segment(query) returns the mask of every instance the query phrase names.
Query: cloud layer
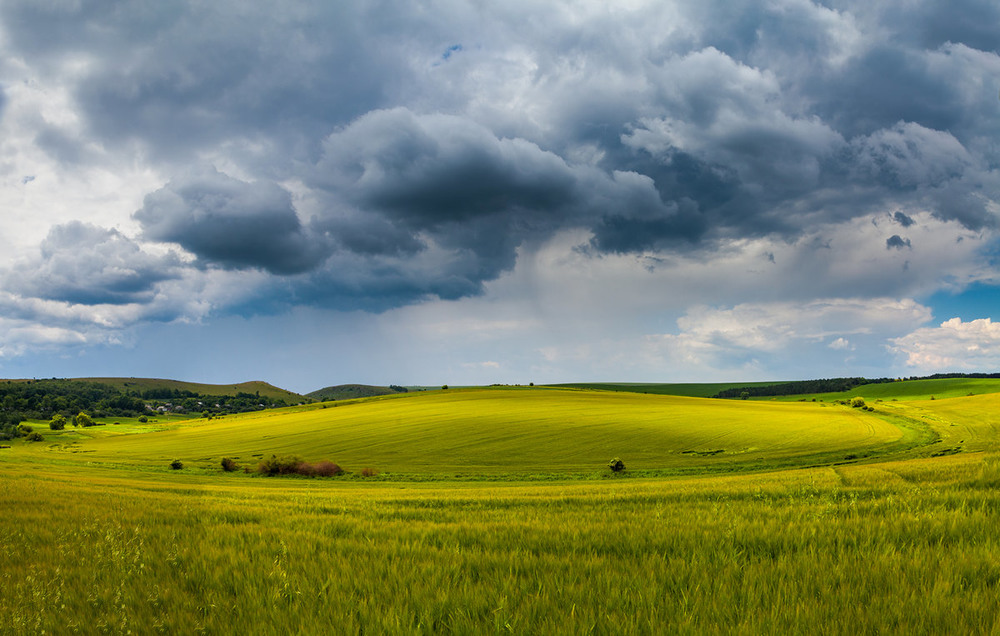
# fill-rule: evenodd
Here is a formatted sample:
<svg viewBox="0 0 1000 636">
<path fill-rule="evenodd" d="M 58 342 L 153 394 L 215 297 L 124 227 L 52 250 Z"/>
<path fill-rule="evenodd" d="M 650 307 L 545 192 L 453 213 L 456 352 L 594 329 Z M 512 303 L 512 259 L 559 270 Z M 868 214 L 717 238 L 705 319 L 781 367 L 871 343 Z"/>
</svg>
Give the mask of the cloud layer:
<svg viewBox="0 0 1000 636">
<path fill-rule="evenodd" d="M 0 204 L 19 213 L 1 221 L 3 293 L 39 326 L 87 333 L 95 323 L 80 308 L 104 312 L 109 333 L 152 320 L 192 320 L 280 313 L 297 306 L 382 312 L 418 304 L 472 299 L 521 281 L 510 297 L 536 298 L 542 284 L 523 275 L 559 248 L 563 286 L 588 286 L 575 272 L 617 277 L 637 308 L 655 304 L 660 315 L 681 319 L 667 339 L 680 351 L 728 350 L 730 364 L 781 340 L 779 324 L 819 334 L 826 352 L 850 352 L 853 336 L 817 326 L 837 303 L 874 303 L 893 316 L 888 299 L 911 304 L 937 290 L 995 279 L 1000 163 L 996 142 L 1000 58 L 990 25 L 1000 22 L 1000 7 L 976 0 L 955 3 L 769 2 L 639 2 L 612 6 L 572 0 L 542 5 L 485 6 L 444 1 L 380 8 L 366 2 L 164 2 L 154 8 L 93 2 L 65 3 L 5 2 L 0 12 Z M 706 329 L 724 316 L 748 326 L 735 340 Z M 638 323 L 630 328 L 657 339 L 664 332 Z M 602 314 L 599 299 L 581 311 Z"/>
</svg>

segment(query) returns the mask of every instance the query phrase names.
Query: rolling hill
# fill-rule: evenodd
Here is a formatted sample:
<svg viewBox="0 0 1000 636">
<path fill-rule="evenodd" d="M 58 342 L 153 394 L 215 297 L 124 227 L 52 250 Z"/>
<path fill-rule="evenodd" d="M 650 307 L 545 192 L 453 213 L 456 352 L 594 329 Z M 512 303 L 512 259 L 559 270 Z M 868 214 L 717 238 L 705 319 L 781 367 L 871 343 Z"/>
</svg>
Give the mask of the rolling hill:
<svg viewBox="0 0 1000 636">
<path fill-rule="evenodd" d="M 194 392 L 203 395 L 228 396 L 234 396 L 240 393 L 257 394 L 275 399 L 281 399 L 289 403 L 310 402 L 310 398 L 272 385 L 262 381 L 251 381 L 233 384 L 210 384 L 187 382 L 167 379 L 139 378 L 92 377 L 88 378 L 72 378 L 76 380 L 105 384 L 123 391 L 135 391 L 139 392 L 156 389 L 164 389 Z"/>
<path fill-rule="evenodd" d="M 630 470 L 697 472 L 822 463 L 904 449 L 926 440 L 921 430 L 905 420 L 886 413 L 878 415 L 839 405 L 729 401 L 669 396 L 542 388 L 529 389 L 493 388 L 403 394 L 359 400 L 341 405 L 317 405 L 200 420 L 145 435 L 116 435 L 113 425 L 91 433 L 92 439 L 71 438 L 77 431 L 68 432 L 63 443 L 50 447 L 66 457 L 101 462 L 163 466 L 176 457 L 186 464 L 215 470 L 222 457 L 232 457 L 247 465 L 271 455 L 296 455 L 310 461 L 329 459 L 355 471 L 367 466 L 395 474 L 483 476 L 547 474 L 585 474 L 603 470 L 611 457 L 623 457 Z"/>
<path fill-rule="evenodd" d="M 379 386 L 356 384 L 343 384 L 326 387 L 306 394 L 306 397 L 319 401 L 329 401 L 344 400 L 389 395 L 401 392 L 394 388 Z"/>
</svg>

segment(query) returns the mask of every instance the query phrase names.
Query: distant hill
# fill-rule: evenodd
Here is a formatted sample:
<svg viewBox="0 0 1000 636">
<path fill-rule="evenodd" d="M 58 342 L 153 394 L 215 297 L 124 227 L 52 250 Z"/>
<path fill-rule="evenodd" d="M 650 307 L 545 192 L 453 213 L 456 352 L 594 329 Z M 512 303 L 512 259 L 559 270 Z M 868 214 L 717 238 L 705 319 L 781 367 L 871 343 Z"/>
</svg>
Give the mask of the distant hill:
<svg viewBox="0 0 1000 636">
<path fill-rule="evenodd" d="M 721 391 L 738 387 L 755 386 L 770 386 L 777 382 L 724 383 L 610 383 L 574 383 L 547 385 L 562 388 L 572 388 L 639 393 L 693 397 L 713 397 Z"/>
<path fill-rule="evenodd" d="M 235 396 L 240 393 L 258 394 L 265 397 L 283 400 L 290 404 L 312 401 L 305 396 L 283 389 L 262 381 L 251 381 L 234 384 L 217 385 L 196 383 L 165 379 L 141 378 L 76 378 L 72 380 L 105 384 L 122 391 L 135 391 L 139 392 L 156 389 L 164 389 L 194 392 L 203 395 L 226 396 Z"/>
<path fill-rule="evenodd" d="M 406 392 L 406 388 L 394 386 L 390 387 L 357 384 L 342 384 L 323 388 L 306 394 L 306 397 L 319 401 L 330 401 L 362 398 L 396 394 L 397 393 Z"/>
</svg>

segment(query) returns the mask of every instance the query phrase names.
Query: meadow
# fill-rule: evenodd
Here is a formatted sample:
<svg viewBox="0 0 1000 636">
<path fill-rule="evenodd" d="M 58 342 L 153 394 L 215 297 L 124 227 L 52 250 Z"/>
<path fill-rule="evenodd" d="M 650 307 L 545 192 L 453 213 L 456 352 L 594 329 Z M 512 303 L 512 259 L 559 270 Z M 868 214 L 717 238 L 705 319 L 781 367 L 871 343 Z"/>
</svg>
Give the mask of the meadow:
<svg viewBox="0 0 1000 636">
<path fill-rule="evenodd" d="M 0 451 L 0 561 L 0 633 L 540 633 L 998 633 L 1000 615 L 1000 395 L 878 402 L 872 412 L 835 404 L 705 400 L 683 397 L 527 388 L 430 392 L 158 425 L 154 431 L 134 422 L 46 434 L 45 442 L 15 442 Z M 338 478 L 268 477 L 220 470 L 218 459 L 234 455 L 247 467 L 270 452 L 337 461 L 353 472 Z M 626 461 L 626 473 L 613 476 L 605 465 L 616 454 Z M 363 465 L 378 468 L 378 477 L 360 477 Z M 185 468 L 171 471 L 167 462 L 180 458 Z"/>
</svg>

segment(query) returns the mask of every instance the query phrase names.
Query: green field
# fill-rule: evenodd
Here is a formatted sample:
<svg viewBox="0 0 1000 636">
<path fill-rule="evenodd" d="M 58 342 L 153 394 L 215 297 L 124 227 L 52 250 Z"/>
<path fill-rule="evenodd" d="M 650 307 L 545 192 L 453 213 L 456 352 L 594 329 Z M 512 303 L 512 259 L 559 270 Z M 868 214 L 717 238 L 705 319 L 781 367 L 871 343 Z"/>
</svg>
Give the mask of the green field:
<svg viewBox="0 0 1000 636">
<path fill-rule="evenodd" d="M 926 400 L 966 396 L 1000 392 L 1000 379 L 954 378 L 934 379 L 911 380 L 888 383 L 863 385 L 846 392 L 809 394 L 777 397 L 778 400 L 792 400 L 817 398 L 826 400 L 847 399 L 857 396 L 870 400 L 880 399 L 885 400 Z M 772 399 L 762 397 L 754 398 L 759 400 Z"/>
<path fill-rule="evenodd" d="M 768 386 L 776 382 L 755 382 L 747 383 L 732 382 L 730 383 L 575 383 L 552 385 L 561 388 L 575 388 L 610 391 L 614 391 L 707 398 L 712 397 L 726 389 L 754 386 Z"/>
<path fill-rule="evenodd" d="M 424 392 L 180 422 L 115 425 L 44 433 L 45 442 L 14 441 L 0 451 L 0 561 L 0 633 L 542 633 L 997 633 L 1000 621 L 1000 394 L 914 401 L 890 395 L 871 412 L 825 402 L 745 401 L 538 387 Z M 272 454 L 334 460 L 350 472 L 335 478 L 273 477 L 220 470 L 221 457 L 233 457 L 248 468 Z M 605 465 L 618 455 L 629 469 L 613 476 Z M 376 477 L 361 477 L 364 466 L 378 470 Z"/>
</svg>

